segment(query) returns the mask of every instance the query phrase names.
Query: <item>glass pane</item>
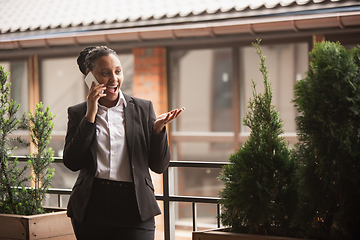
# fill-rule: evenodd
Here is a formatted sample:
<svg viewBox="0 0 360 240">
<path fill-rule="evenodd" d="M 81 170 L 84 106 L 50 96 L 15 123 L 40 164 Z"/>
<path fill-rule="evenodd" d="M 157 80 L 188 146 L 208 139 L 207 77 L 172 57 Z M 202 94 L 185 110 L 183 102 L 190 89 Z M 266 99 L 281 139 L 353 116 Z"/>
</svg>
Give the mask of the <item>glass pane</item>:
<svg viewBox="0 0 360 240">
<path fill-rule="evenodd" d="M 27 61 L 13 61 L 11 62 L 0 62 L 0 65 L 3 66 L 5 71 L 10 73 L 8 76 L 8 82 L 11 82 L 10 93 L 10 98 L 16 101 L 16 103 L 20 105 L 18 112 L 18 117 L 22 117 L 23 113 L 28 110 L 28 101 L 29 95 L 28 90 L 29 92 L 28 83 L 28 76 Z"/>
<path fill-rule="evenodd" d="M 53 135 L 49 146 L 54 150 L 55 156 L 62 156 L 67 123 L 67 108 L 85 100 L 84 76 L 79 70 L 76 61 L 76 57 L 70 57 L 66 58 L 56 58 L 46 59 L 41 62 L 41 100 L 46 108 L 48 105 L 52 114 L 57 114 L 53 121 L 54 123 Z M 55 180 L 52 183 L 56 184 L 62 185 Z"/>
<path fill-rule="evenodd" d="M 123 54 L 119 55 L 119 59 L 120 59 L 123 70 L 124 75 L 124 79 L 123 83 L 121 87 L 121 90 L 125 93 L 131 96 L 133 95 L 132 85 L 133 85 L 134 64 L 134 56 L 131 54 Z"/>
<path fill-rule="evenodd" d="M 202 50 L 176 51 L 171 53 L 171 66 L 172 102 L 173 108 L 186 107 L 186 114 L 182 115 L 173 127 L 175 131 L 202 132 L 219 132 L 232 131 L 232 97 L 231 84 L 232 80 L 231 59 L 231 49 L 206 49 Z"/>
<path fill-rule="evenodd" d="M 291 102 L 294 97 L 293 90 L 293 86 L 296 81 L 304 78 L 309 65 L 308 54 L 308 43 L 299 43 L 297 44 L 282 44 L 266 46 L 266 45 L 261 46 L 263 52 L 266 57 L 265 64 L 269 73 L 270 78 L 269 80 L 272 86 L 273 92 L 273 103 L 279 112 L 284 124 L 283 131 L 290 133 L 295 133 L 296 131 L 295 117 L 297 116 L 297 112 L 294 106 Z M 240 75 L 241 87 L 240 91 L 241 99 L 241 118 L 244 116 L 248 103 L 249 98 L 252 97 L 251 79 L 253 79 L 256 84 L 256 89 L 257 93 L 263 92 L 263 79 L 259 69 L 259 58 L 253 47 L 244 47 L 240 49 Z M 246 127 L 242 126 L 241 132 L 249 132 L 250 130 Z"/>
<path fill-rule="evenodd" d="M 156 225 L 155 232 L 155 239 L 158 240 L 164 240 L 164 215 L 162 214 L 155 216 L 155 227 Z M 163 213 L 164 209 L 163 201 L 157 201 L 157 203 Z"/>
<path fill-rule="evenodd" d="M 85 100 L 85 87 L 83 74 L 80 72 L 76 63 L 76 57 L 71 57 L 67 58 L 56 58 L 43 60 L 41 64 L 41 99 L 44 105 L 45 106 L 49 106 L 52 113 L 56 115 L 54 122 L 54 126 L 53 133 L 65 135 L 67 120 L 67 108 Z"/>
<path fill-rule="evenodd" d="M 217 179 L 217 178 L 222 170 L 221 168 L 184 168 L 180 167 L 174 170 L 174 171 L 177 176 L 177 180 L 175 186 L 175 195 L 186 196 L 211 197 L 215 197 L 215 198 L 219 197 L 218 193 L 224 186 L 223 182 Z"/>
<path fill-rule="evenodd" d="M 28 112 L 29 107 L 28 104 L 29 94 L 28 79 L 28 75 L 27 62 L 25 61 L 17 61 L 11 63 L 10 79 L 11 83 L 11 98 L 15 100 L 20 105 L 18 113 L 18 117 L 22 117 L 22 116 L 24 112 Z"/>
<path fill-rule="evenodd" d="M 234 152 L 233 146 L 233 142 L 217 142 L 215 137 L 214 142 L 207 142 L 212 137 L 204 137 L 204 142 L 194 142 L 190 141 L 174 142 L 172 144 L 172 160 L 189 161 L 195 161 L 218 162 L 224 162 L 228 161 L 229 155 Z M 229 137 L 230 141 L 234 138 Z M 186 115 L 185 113 L 180 116 Z"/>
<path fill-rule="evenodd" d="M 175 222 L 175 240 L 183 240 L 185 239 L 192 240 L 193 222 L 192 203 L 183 202 L 179 202 L 174 204 L 176 208 L 180 209 L 176 217 Z M 213 229 L 217 228 L 217 204 L 212 204 L 196 203 L 197 213 L 197 230 L 202 231 L 208 229 Z"/>
<path fill-rule="evenodd" d="M 174 203 L 173 205 L 175 209 L 179 209 L 174 220 L 175 224 L 175 232 L 174 234 L 175 240 L 180 240 L 184 239 L 188 240 L 192 239 L 192 228 L 193 230 L 192 223 L 193 225 L 192 218 L 192 205 L 191 203 L 183 202 L 177 202 L 179 203 Z"/>
</svg>

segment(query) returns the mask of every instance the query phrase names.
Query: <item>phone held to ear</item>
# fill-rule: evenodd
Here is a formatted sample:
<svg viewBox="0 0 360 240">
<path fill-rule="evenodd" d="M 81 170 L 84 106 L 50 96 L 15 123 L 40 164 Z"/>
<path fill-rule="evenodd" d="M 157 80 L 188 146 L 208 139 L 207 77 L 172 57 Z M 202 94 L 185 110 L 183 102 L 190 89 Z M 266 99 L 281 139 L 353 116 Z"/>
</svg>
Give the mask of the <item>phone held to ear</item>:
<svg viewBox="0 0 360 240">
<path fill-rule="evenodd" d="M 85 78 L 85 82 L 90 90 L 93 80 L 94 82 L 96 87 L 96 85 L 99 85 L 99 83 L 92 73 L 91 71 L 90 71 Z"/>
</svg>

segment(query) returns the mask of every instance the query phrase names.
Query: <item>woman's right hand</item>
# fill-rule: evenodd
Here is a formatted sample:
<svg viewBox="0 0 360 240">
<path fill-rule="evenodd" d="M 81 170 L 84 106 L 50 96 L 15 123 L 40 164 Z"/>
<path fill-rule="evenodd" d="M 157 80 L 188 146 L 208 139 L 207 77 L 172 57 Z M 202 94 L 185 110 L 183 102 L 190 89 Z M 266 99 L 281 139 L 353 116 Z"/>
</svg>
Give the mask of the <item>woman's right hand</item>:
<svg viewBox="0 0 360 240">
<path fill-rule="evenodd" d="M 89 92 L 89 93 L 87 97 L 87 111 L 85 117 L 88 121 L 94 123 L 98 109 L 98 100 L 102 97 L 106 96 L 107 95 L 103 93 L 106 88 L 103 83 L 95 86 L 95 84 L 93 81 Z"/>
</svg>

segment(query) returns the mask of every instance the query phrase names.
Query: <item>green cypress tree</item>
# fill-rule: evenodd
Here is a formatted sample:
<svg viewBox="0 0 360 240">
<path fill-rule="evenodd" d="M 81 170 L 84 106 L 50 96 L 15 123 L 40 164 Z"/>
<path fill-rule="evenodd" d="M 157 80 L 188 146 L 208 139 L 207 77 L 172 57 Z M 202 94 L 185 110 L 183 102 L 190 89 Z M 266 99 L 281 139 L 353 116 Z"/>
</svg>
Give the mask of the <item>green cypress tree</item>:
<svg viewBox="0 0 360 240">
<path fill-rule="evenodd" d="M 292 180 L 295 168 L 295 164 L 292 155 L 292 150 L 288 147 L 288 143 L 280 136 L 283 132 L 283 125 L 278 113 L 272 103 L 272 89 L 268 80 L 269 76 L 265 64 L 265 57 L 262 52 L 260 46 L 260 40 L 253 44 L 260 59 L 260 70 L 263 76 L 264 92 L 259 94 L 256 91 L 255 83 L 253 81 L 253 97 L 249 102 L 248 107 L 248 111 L 243 119 L 243 124 L 251 129 L 250 136 L 244 144 L 238 151 L 230 156 L 229 160 L 231 164 L 224 166 L 223 170 L 219 178 L 226 184 L 220 194 L 221 199 L 220 201 L 223 211 L 220 218 L 224 226 L 231 226 L 232 231 L 237 232 L 274 235 L 292 235 L 290 225 L 290 221 L 295 211 L 296 203 L 296 191 Z"/>
<path fill-rule="evenodd" d="M 17 147 L 10 147 L 12 142 L 16 142 L 22 144 L 28 144 L 19 137 L 13 139 L 9 138 L 9 135 L 20 129 L 26 129 L 27 123 L 24 115 L 22 119 L 18 119 L 17 114 L 20 105 L 10 99 L 10 83 L 7 83 L 7 78 L 9 73 L 5 72 L 3 67 L 0 66 L 0 127 L 1 131 L 0 136 L 0 212 L 5 213 L 22 214 L 24 210 L 27 196 L 26 193 L 25 185 L 29 178 L 24 177 L 24 171 L 26 170 L 27 166 L 21 168 L 18 164 L 18 160 L 12 157 L 11 152 Z"/>
<path fill-rule="evenodd" d="M 311 63 L 306 78 L 296 83 L 294 87 L 295 93 L 295 104 L 300 114 L 296 119 L 299 139 L 296 154 L 300 164 L 299 180 L 300 184 L 299 193 L 299 213 L 296 221 L 308 232 L 309 236 L 324 239 L 360 239 L 360 233 L 360 109 L 360 51 L 358 47 L 347 51 L 340 43 L 324 42 L 315 45 L 314 49 L 310 52 Z"/>
</svg>

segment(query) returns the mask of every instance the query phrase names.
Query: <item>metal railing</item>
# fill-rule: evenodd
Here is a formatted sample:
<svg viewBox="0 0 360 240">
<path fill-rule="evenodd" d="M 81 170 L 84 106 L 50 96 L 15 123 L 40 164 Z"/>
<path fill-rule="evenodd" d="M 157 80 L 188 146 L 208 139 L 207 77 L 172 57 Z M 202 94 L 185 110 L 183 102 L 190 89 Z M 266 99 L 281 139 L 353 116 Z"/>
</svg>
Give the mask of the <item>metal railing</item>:
<svg viewBox="0 0 360 240">
<path fill-rule="evenodd" d="M 227 162 L 210 162 L 188 161 L 170 161 L 169 167 L 164 173 L 163 174 L 163 195 L 156 194 L 155 196 L 157 201 L 163 201 L 164 210 L 163 214 L 164 218 L 164 240 L 170 240 L 171 238 L 170 203 L 174 202 L 184 202 L 192 204 L 192 230 L 195 231 L 197 230 L 197 203 L 203 203 L 216 204 L 217 208 L 217 216 L 219 216 L 220 212 L 220 206 L 218 202 L 219 198 L 211 197 L 194 197 L 186 196 L 170 195 L 169 168 L 175 168 L 179 167 L 194 168 L 221 168 L 225 165 L 230 164 Z M 48 190 L 48 194 L 58 195 L 57 196 L 58 207 L 62 207 L 61 200 L 61 195 L 70 195 L 72 191 L 71 189 L 51 188 Z M 62 163 L 62 158 L 58 157 L 54 157 L 54 163 Z M 27 161 L 27 157 L 22 156 L 16 157 L 20 161 Z M 220 221 L 218 217 L 217 220 L 217 227 L 220 228 Z"/>
</svg>

